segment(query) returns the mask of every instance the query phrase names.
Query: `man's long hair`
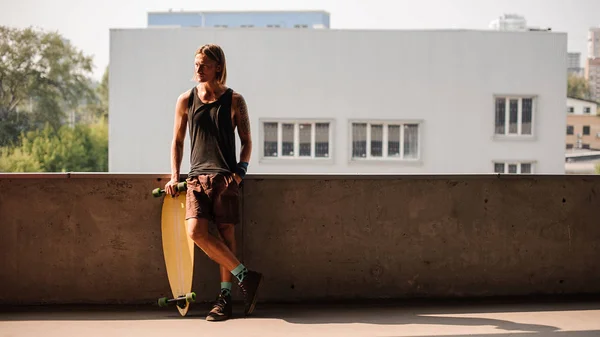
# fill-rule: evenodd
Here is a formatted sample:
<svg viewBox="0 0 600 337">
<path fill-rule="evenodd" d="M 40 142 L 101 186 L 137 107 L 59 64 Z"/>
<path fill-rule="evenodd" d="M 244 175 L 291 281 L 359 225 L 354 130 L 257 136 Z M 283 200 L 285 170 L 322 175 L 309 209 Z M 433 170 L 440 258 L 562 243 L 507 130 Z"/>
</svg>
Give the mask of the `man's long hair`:
<svg viewBox="0 0 600 337">
<path fill-rule="evenodd" d="M 194 57 L 197 55 L 202 54 L 206 56 L 210 59 L 216 62 L 221 66 L 221 71 L 217 73 L 217 80 L 220 84 L 224 85 L 226 84 L 227 74 L 225 55 L 221 47 L 215 44 L 205 44 L 196 50 Z M 199 82 L 198 74 L 194 73 L 194 80 Z"/>
</svg>

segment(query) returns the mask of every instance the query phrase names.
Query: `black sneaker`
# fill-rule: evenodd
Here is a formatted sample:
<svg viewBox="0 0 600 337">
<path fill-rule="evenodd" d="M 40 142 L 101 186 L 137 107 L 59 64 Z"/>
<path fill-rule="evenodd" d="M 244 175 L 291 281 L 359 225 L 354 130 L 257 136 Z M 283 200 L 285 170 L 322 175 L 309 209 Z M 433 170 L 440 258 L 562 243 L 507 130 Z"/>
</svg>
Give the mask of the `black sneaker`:
<svg viewBox="0 0 600 337">
<path fill-rule="evenodd" d="M 207 321 L 223 321 L 231 318 L 232 314 L 232 310 L 231 295 L 224 295 L 222 292 L 218 297 L 212 309 L 209 313 L 206 318 Z"/>
<path fill-rule="evenodd" d="M 254 310 L 256 304 L 257 296 L 257 291 L 260 284 L 263 278 L 263 274 L 253 271 L 249 271 L 242 282 L 238 282 L 238 284 L 241 289 L 243 293 L 244 297 L 245 308 L 244 313 L 246 316 L 251 314 Z"/>
</svg>

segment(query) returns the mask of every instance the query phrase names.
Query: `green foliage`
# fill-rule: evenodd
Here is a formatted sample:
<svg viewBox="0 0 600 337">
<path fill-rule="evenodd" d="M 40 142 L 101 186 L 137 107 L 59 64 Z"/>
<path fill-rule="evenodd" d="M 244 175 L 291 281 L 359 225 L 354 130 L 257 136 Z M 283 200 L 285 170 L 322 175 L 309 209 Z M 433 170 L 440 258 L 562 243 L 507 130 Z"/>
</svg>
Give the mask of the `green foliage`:
<svg viewBox="0 0 600 337">
<path fill-rule="evenodd" d="M 21 29 L 0 26 L 0 172 L 108 172 L 108 70 L 107 68 L 100 84 L 96 83 L 89 77 L 92 71 L 92 58 L 84 55 L 57 33 L 43 31 L 31 28 Z"/>
<path fill-rule="evenodd" d="M 20 29 L 0 26 L 0 119 L 3 125 L 0 146 L 5 146 L 16 142 L 21 132 L 31 130 L 49 123 L 53 128 L 58 129 L 69 112 L 75 110 L 81 103 L 95 100 L 88 75 L 92 73 L 92 58 L 84 55 L 56 32 L 46 32 L 32 28 Z M 30 123 L 19 125 L 16 116 L 17 112 L 21 115 L 28 114 Z"/>
<path fill-rule="evenodd" d="M 591 99 L 591 92 L 589 87 L 589 83 L 582 77 L 571 74 L 570 73 L 568 77 L 568 81 L 567 96 L 569 97 L 581 99 L 587 99 L 587 100 Z"/>
<path fill-rule="evenodd" d="M 18 140 L 18 135 L 30 129 L 31 121 L 31 116 L 29 113 L 25 113 L 18 111 L 14 114 L 10 114 L 5 118 L 0 118 L 0 146 L 4 145 L 15 146 Z"/>
<path fill-rule="evenodd" d="M 0 172 L 38 172 L 41 170 L 39 162 L 35 160 L 31 154 L 26 153 L 20 148 L 5 148 L 0 150 Z"/>
<path fill-rule="evenodd" d="M 108 113 L 109 95 L 108 97 L 109 88 L 108 84 L 109 78 L 109 70 L 107 66 L 103 75 L 102 80 L 99 86 L 96 91 L 99 100 L 98 110 L 95 117 L 103 119 L 108 119 Z"/>
<path fill-rule="evenodd" d="M 102 119 L 94 125 L 91 125 L 89 129 L 91 142 L 90 155 L 94 157 L 92 159 L 95 164 L 95 169 L 90 170 L 96 172 L 108 172 L 108 124 L 107 119 Z"/>
<path fill-rule="evenodd" d="M 90 121 L 108 120 L 108 93 L 109 89 L 108 84 L 108 78 L 109 70 L 107 66 L 104 73 L 101 81 L 95 90 L 95 96 L 94 100 L 88 103 L 84 108 L 87 112 L 87 120 Z"/>
<path fill-rule="evenodd" d="M 93 125 L 78 125 L 73 128 L 62 126 L 56 131 L 48 123 L 44 128 L 22 134 L 20 139 L 22 146 L 18 148 L 6 148 L 1 151 L 0 164 L 0 171 L 19 172 L 100 172 L 107 171 L 108 153 L 108 132 L 107 123 L 100 122 Z"/>
</svg>

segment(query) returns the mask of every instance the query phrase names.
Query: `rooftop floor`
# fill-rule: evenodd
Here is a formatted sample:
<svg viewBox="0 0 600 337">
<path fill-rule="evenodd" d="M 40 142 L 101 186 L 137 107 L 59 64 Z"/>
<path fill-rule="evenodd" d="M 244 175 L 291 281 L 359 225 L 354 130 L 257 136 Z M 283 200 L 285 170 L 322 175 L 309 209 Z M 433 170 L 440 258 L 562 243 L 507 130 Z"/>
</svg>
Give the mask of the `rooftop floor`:
<svg viewBox="0 0 600 337">
<path fill-rule="evenodd" d="M 418 303 L 414 302 L 359 305 L 338 304 L 266 305 L 257 307 L 256 314 L 248 318 L 241 318 L 241 305 L 236 305 L 234 319 L 219 323 L 204 321 L 207 305 L 195 305 L 187 317 L 180 317 L 175 309 L 161 309 L 150 306 L 55 306 L 4 308 L 5 312 L 0 313 L 0 336 L 86 336 L 161 336 L 169 335 L 176 331 L 194 336 L 340 336 L 491 336 L 600 336 L 600 300 L 593 301 L 527 302 L 478 302 L 458 301 L 451 303 Z"/>
</svg>

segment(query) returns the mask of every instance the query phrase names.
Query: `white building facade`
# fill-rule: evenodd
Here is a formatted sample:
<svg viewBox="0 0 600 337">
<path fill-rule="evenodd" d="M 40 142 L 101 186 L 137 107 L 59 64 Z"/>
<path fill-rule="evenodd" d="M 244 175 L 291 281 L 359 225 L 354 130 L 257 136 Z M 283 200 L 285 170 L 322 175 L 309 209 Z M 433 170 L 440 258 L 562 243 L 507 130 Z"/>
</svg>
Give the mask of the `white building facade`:
<svg viewBox="0 0 600 337">
<path fill-rule="evenodd" d="M 569 97 L 567 99 L 567 113 L 570 115 L 575 115 L 579 116 L 580 115 L 585 116 L 596 115 L 598 106 L 598 103 L 593 101 L 585 100 Z"/>
<path fill-rule="evenodd" d="M 195 50 L 204 43 L 216 43 L 223 47 L 227 57 L 228 86 L 241 93 L 248 103 L 252 129 L 253 151 L 249 173 L 399 173 L 564 173 L 564 140 L 565 120 L 567 34 L 540 32 L 451 31 L 386 31 L 263 29 L 216 29 L 204 28 L 111 30 L 110 67 L 110 89 L 109 172 L 169 173 L 174 109 L 177 96 L 192 87 L 193 59 Z M 185 143 L 181 173 L 189 171 L 189 136 Z"/>
</svg>

